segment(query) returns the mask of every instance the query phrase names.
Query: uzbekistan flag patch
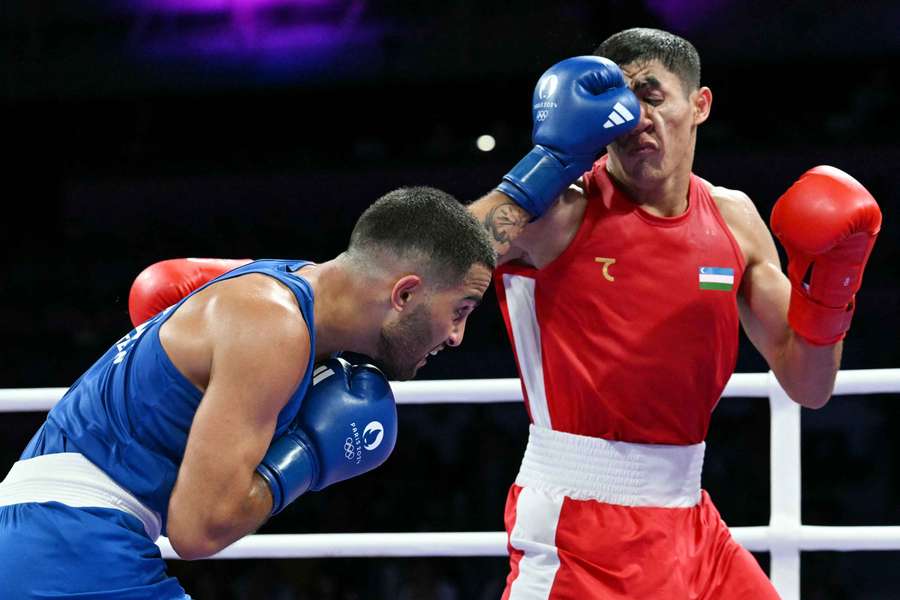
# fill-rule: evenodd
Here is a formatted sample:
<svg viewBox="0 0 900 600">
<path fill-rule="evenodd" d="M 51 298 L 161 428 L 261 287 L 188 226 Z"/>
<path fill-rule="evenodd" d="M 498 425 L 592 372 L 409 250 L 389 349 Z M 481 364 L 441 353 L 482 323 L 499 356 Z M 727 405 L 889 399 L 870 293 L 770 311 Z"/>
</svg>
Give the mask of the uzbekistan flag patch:
<svg viewBox="0 0 900 600">
<path fill-rule="evenodd" d="M 702 290 L 709 290 L 732 291 L 734 283 L 734 269 L 730 268 L 704 266 L 699 268 L 699 288 Z"/>
</svg>

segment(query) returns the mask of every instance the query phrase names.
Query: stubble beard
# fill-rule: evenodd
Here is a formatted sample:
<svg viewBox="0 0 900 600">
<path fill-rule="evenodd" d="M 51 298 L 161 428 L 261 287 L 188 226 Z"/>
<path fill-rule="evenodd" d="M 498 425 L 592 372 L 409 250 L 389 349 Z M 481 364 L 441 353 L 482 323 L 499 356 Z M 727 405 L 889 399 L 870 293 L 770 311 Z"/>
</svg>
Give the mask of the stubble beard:
<svg viewBox="0 0 900 600">
<path fill-rule="evenodd" d="M 389 378 L 395 380 L 408 380 L 414 377 L 418 369 L 418 363 L 428 348 L 422 347 L 422 342 L 428 340 L 430 336 L 430 325 L 431 317 L 430 310 L 424 305 L 419 305 L 410 313 L 408 317 L 402 318 L 394 324 L 383 326 L 381 330 L 378 345 L 379 361 Z"/>
</svg>

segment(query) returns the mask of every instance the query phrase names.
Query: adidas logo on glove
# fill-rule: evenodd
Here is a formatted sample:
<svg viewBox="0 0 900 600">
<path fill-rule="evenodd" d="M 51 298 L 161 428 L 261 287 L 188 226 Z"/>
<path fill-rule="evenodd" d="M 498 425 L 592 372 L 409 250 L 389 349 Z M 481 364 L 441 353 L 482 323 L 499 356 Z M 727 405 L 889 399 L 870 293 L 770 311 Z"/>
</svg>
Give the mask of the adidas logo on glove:
<svg viewBox="0 0 900 600">
<path fill-rule="evenodd" d="M 608 116 L 607 120 L 602 127 L 606 129 L 616 126 L 635 119 L 635 116 L 621 103 L 617 102 Z"/>
</svg>

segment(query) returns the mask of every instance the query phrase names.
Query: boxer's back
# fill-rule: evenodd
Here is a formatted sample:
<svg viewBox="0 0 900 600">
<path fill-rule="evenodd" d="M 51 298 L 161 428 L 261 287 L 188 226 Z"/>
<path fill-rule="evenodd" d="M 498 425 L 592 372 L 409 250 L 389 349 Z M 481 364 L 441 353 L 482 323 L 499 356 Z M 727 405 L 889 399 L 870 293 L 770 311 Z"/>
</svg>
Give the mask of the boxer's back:
<svg viewBox="0 0 900 600">
<path fill-rule="evenodd" d="M 162 516 L 164 532 L 166 512 L 195 412 L 203 394 L 176 369 L 160 343 L 159 330 L 180 303 L 137 327 L 114 344 L 71 388 L 50 413 L 47 420 L 23 452 L 22 459 L 64 452 L 79 452 L 149 508 Z M 307 324 L 312 324 L 313 306 L 312 291 L 307 282 L 292 273 L 307 263 L 292 261 L 257 261 L 223 275 L 215 282 L 249 273 L 264 273 L 279 280 L 293 291 Z M 276 435 L 281 434 L 295 416 L 313 372 L 311 363 L 306 369 L 306 375 L 294 395 L 279 415 Z M 314 329 L 310 327 L 310 341 L 314 345 Z"/>
</svg>

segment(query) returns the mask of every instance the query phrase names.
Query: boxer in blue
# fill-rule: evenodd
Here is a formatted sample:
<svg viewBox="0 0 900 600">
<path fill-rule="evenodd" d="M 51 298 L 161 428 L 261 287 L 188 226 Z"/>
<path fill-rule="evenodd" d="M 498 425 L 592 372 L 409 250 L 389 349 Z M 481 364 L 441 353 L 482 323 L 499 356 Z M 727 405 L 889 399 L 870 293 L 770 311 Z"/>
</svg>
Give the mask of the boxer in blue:
<svg viewBox="0 0 900 600">
<path fill-rule="evenodd" d="M 300 495 L 369 471 L 388 458 L 396 437 L 396 411 L 388 382 L 375 365 L 354 365 L 331 355 L 344 350 L 369 356 L 393 379 L 411 378 L 431 354 L 462 342 L 466 320 L 488 287 L 495 257 L 487 235 L 477 222 L 455 199 L 433 188 L 403 188 L 378 199 L 357 221 L 347 251 L 325 263 L 265 259 L 245 264 L 202 285 L 123 336 L 76 382 L 54 408 L 0 486 L 0 589 L 4 598 L 179 599 L 189 597 L 175 579 L 168 576 L 155 540 L 164 533 L 182 559 L 205 558 L 250 533 Z M 186 292 L 196 286 L 182 280 L 160 278 L 156 268 L 157 293 L 169 286 Z M 188 261 L 167 261 L 166 267 L 191 265 Z M 184 278 L 184 272 L 169 271 L 167 277 Z"/>
</svg>

